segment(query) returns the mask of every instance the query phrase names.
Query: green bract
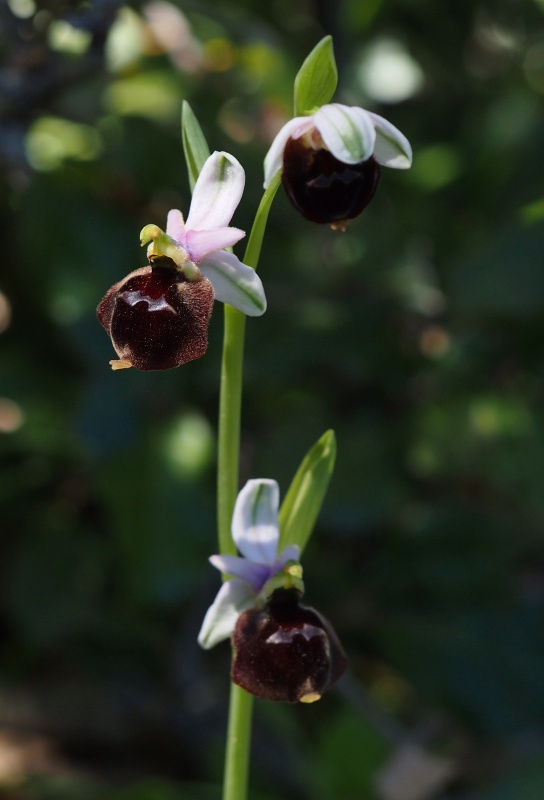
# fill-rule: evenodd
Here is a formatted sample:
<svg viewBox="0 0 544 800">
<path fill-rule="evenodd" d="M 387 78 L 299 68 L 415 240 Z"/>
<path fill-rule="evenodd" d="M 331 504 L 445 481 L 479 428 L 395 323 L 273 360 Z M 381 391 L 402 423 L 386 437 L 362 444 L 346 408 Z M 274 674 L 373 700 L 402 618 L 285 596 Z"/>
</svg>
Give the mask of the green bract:
<svg viewBox="0 0 544 800">
<path fill-rule="evenodd" d="M 291 545 L 298 545 L 303 550 L 311 534 L 322 505 L 334 467 L 336 455 L 336 441 L 334 431 L 328 430 L 307 453 L 295 475 L 281 506 L 279 514 L 280 532 L 280 549 Z"/>
<path fill-rule="evenodd" d="M 182 141 L 187 167 L 190 187 L 192 192 L 204 164 L 210 155 L 210 150 L 200 125 L 197 120 L 195 115 L 187 101 L 183 101 L 182 108 Z"/>
<path fill-rule="evenodd" d="M 294 87 L 294 112 L 295 116 L 312 114 L 323 105 L 329 102 L 333 96 L 338 82 L 338 74 L 333 49 L 332 36 L 326 36 L 318 43 L 304 61 L 296 77 Z"/>
</svg>

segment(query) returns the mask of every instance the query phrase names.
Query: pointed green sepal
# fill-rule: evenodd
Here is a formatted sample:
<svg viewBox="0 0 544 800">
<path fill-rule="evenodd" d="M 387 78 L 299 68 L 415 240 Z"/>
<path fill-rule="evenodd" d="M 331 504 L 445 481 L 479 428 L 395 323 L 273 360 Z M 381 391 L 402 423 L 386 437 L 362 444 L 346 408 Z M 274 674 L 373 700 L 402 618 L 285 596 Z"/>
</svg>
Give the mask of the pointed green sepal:
<svg viewBox="0 0 544 800">
<path fill-rule="evenodd" d="M 280 535 L 279 551 L 291 544 L 297 545 L 303 550 L 312 532 L 324 499 L 334 467 L 336 455 L 336 441 L 334 431 L 328 430 L 307 453 L 295 475 L 279 511 Z"/>
<path fill-rule="evenodd" d="M 205 162 L 210 155 L 210 150 L 201 127 L 197 120 L 195 115 L 187 101 L 183 101 L 182 108 L 182 141 L 187 167 L 190 187 L 192 192 L 196 181 Z"/>
<path fill-rule="evenodd" d="M 316 46 L 304 61 L 296 77 L 294 87 L 294 115 L 299 116 L 312 114 L 332 99 L 338 82 L 338 74 L 334 54 L 332 36 L 325 36 Z"/>
</svg>

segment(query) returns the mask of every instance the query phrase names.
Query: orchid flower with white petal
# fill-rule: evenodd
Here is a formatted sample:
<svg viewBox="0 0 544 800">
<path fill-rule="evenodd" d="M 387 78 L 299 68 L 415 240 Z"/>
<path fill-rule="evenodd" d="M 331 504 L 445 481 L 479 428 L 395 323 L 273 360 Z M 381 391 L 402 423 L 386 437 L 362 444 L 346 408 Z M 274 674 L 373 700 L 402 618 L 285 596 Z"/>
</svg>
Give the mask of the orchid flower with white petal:
<svg viewBox="0 0 544 800">
<path fill-rule="evenodd" d="M 148 244 L 147 253 L 150 265 L 134 271 L 107 291 L 97 310 L 98 318 L 110 336 L 119 359 L 109 362 L 114 370 L 134 366 L 142 370 L 165 369 L 178 366 L 203 355 L 207 347 L 207 330 L 214 299 L 232 305 L 249 316 L 260 316 L 266 309 L 266 299 L 261 281 L 254 269 L 244 264 L 232 253 L 225 250 L 240 240 L 246 233 L 228 225 L 241 199 L 245 182 L 245 171 L 234 157 L 224 152 L 214 152 L 205 162 L 195 185 L 187 222 L 177 208 L 168 213 L 166 233 L 155 225 L 146 225 L 140 235 L 142 245 Z"/>
<path fill-rule="evenodd" d="M 312 115 L 297 117 L 287 122 L 277 134 L 265 158 L 264 167 L 265 176 L 264 187 L 268 187 L 278 170 L 282 169 L 282 182 L 291 202 L 306 218 L 319 223 L 328 223 L 342 228 L 342 223 L 360 214 L 373 197 L 379 179 L 380 165 L 398 169 L 408 169 L 412 162 L 412 149 L 407 139 L 395 126 L 379 115 L 361 108 L 332 103 L 323 106 Z"/>
<path fill-rule="evenodd" d="M 207 650 L 232 634 L 239 616 L 243 611 L 263 605 L 276 588 L 294 588 L 302 592 L 302 569 L 299 564 L 300 548 L 296 545 L 290 545 L 278 554 L 280 533 L 278 516 L 279 498 L 279 487 L 275 480 L 255 479 L 247 482 L 237 497 L 232 522 L 232 536 L 241 556 L 215 555 L 210 557 L 211 564 L 223 573 L 232 577 L 223 584 L 205 617 L 198 638 L 199 644 Z"/>
</svg>

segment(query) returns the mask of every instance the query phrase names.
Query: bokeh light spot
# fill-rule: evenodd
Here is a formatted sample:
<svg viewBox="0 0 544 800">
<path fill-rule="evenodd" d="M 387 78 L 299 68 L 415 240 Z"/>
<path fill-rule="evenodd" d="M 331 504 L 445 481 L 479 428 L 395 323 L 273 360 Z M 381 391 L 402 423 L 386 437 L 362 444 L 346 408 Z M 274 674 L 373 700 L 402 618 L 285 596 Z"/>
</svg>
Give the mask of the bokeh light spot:
<svg viewBox="0 0 544 800">
<path fill-rule="evenodd" d="M 41 117 L 30 129 L 27 135 L 25 143 L 29 162 L 34 169 L 48 171 L 56 169 L 67 159 L 86 160 L 92 160 L 98 156 L 101 150 L 102 140 L 98 131 L 89 126 L 54 117 Z"/>
<path fill-rule="evenodd" d="M 374 100 L 385 103 L 397 103 L 408 99 L 420 90 L 424 82 L 424 75 L 422 69 L 401 43 L 393 39 L 382 39 L 367 49 L 358 71 L 358 79 L 363 90 Z"/>
<path fill-rule="evenodd" d="M 24 414 L 19 404 L 10 399 L 0 397 L 0 433 L 12 433 L 18 430 L 24 423 Z"/>
<path fill-rule="evenodd" d="M 196 412 L 188 412 L 178 417 L 171 426 L 166 436 L 164 452 L 166 460 L 173 473 L 182 478 L 196 478 L 211 462 L 214 447 L 213 434 L 209 423 L 204 416 Z"/>
<path fill-rule="evenodd" d="M 8 299 L 4 293 L 0 291 L 0 333 L 4 332 L 9 326 L 11 322 L 11 305 Z"/>
<path fill-rule="evenodd" d="M 106 66 L 110 72 L 119 72 L 135 62 L 141 57 L 144 44 L 144 24 L 140 17 L 133 11 L 126 7 L 122 7 L 119 12 L 114 23 L 110 28 L 105 47 Z"/>
<path fill-rule="evenodd" d="M 36 11 L 36 3 L 32 0 L 7 0 L 7 4 L 11 12 L 17 17 L 21 19 L 31 18 Z"/>
<path fill-rule="evenodd" d="M 181 104 L 181 86 L 172 73 L 160 72 L 148 72 L 112 82 L 106 91 L 105 102 L 111 112 L 122 115 L 138 115 L 155 119 L 169 120 L 178 115 Z"/>
<path fill-rule="evenodd" d="M 462 161 L 454 147 L 448 144 L 435 144 L 419 151 L 415 160 L 410 177 L 416 183 L 427 191 L 437 190 L 451 183 L 460 175 L 462 168 Z"/>
<path fill-rule="evenodd" d="M 63 20 L 54 20 L 48 28 L 48 41 L 52 50 L 74 54 L 83 54 L 88 48 L 92 38 L 90 32 L 75 27 Z"/>
<path fill-rule="evenodd" d="M 472 428 L 481 436 L 485 438 L 496 438 L 502 436 L 511 436 L 516 437 L 528 435 L 534 428 L 532 415 L 524 402 L 519 398 L 490 396 L 476 397 L 469 408 L 469 418 Z"/>
<path fill-rule="evenodd" d="M 449 334 L 441 325 L 430 325 L 421 333 L 419 341 L 420 347 L 422 352 L 429 357 L 434 359 L 438 359 L 444 356 L 450 351 L 451 345 L 451 339 Z"/>
<path fill-rule="evenodd" d="M 226 39 L 222 38 L 213 38 L 205 43 L 204 50 L 206 65 L 210 71 L 219 72 L 224 72 L 230 70 L 234 65 L 236 61 L 236 50 L 233 44 Z"/>
<path fill-rule="evenodd" d="M 523 64 L 524 72 L 528 82 L 533 89 L 538 92 L 544 94 L 544 41 L 541 40 L 530 47 L 527 52 Z"/>
</svg>

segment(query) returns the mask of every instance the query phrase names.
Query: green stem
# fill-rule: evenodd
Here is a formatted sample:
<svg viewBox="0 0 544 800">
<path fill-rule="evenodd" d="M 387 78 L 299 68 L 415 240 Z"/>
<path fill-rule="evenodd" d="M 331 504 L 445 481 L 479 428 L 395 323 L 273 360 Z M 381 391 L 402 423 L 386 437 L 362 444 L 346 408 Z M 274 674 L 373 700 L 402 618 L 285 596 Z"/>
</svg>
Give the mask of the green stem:
<svg viewBox="0 0 544 800">
<path fill-rule="evenodd" d="M 219 406 L 218 460 L 218 479 L 217 490 L 219 550 L 221 554 L 236 554 L 236 549 L 231 534 L 231 521 L 238 488 L 243 361 L 246 318 L 244 314 L 231 306 L 225 304 L 224 313 L 224 333 Z"/>
<path fill-rule="evenodd" d="M 217 502 L 219 550 L 221 554 L 236 554 L 236 549 L 231 534 L 231 520 L 238 490 L 239 477 L 241 410 L 245 329 L 245 315 L 229 305 L 225 305 L 223 350 L 222 357 L 219 409 Z M 231 689 L 225 767 L 223 800 L 246 800 L 247 794 L 253 697 L 235 684 L 231 684 Z M 280 182 L 280 173 L 278 172 L 265 192 L 259 205 L 248 241 L 243 261 L 249 266 L 257 269 L 269 211 Z"/>
<path fill-rule="evenodd" d="M 238 490 L 239 476 L 240 432 L 245 326 L 246 315 L 228 305 L 225 305 L 223 346 L 219 403 L 217 500 L 219 552 L 223 554 L 235 554 L 236 550 L 231 534 L 231 519 Z M 279 171 L 265 192 L 261 200 L 248 241 L 243 261 L 247 265 L 257 269 L 269 211 L 280 182 Z"/>
<path fill-rule="evenodd" d="M 223 800 L 246 800 L 248 787 L 249 763 L 253 702 L 253 696 L 232 682 L 231 687 L 229 713 L 223 793 Z"/>
</svg>

